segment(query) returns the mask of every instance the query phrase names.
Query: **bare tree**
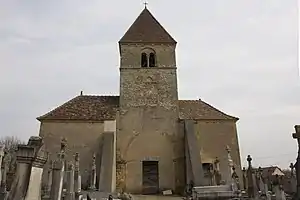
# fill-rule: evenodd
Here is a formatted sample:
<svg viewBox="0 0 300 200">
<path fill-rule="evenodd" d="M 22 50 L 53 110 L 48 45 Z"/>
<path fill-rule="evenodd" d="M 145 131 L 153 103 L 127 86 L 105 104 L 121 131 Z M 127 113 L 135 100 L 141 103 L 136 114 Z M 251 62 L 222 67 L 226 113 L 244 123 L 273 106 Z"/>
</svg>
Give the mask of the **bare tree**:
<svg viewBox="0 0 300 200">
<path fill-rule="evenodd" d="M 17 164 L 16 159 L 16 155 L 17 149 L 19 144 L 25 144 L 25 142 L 15 136 L 6 136 L 0 138 L 0 145 L 5 145 L 5 147 L 4 149 L 6 154 L 7 160 L 8 173 L 7 180 L 7 189 L 9 192 L 11 184 L 14 179 L 16 171 Z"/>
<path fill-rule="evenodd" d="M 12 151 L 16 151 L 17 150 L 17 146 L 20 144 L 24 144 L 24 141 L 20 140 L 18 137 L 14 136 L 6 136 L 1 138 L 0 139 L 0 143 L 1 145 L 5 145 L 5 150 L 8 152 Z"/>
<path fill-rule="evenodd" d="M 24 144 L 26 143 L 17 137 L 15 136 L 6 136 L 1 138 L 0 139 L 0 145 L 4 145 L 5 147 L 5 151 L 9 159 L 9 169 L 10 171 L 14 171 L 16 166 L 16 154 L 17 148 L 19 144 Z"/>
</svg>

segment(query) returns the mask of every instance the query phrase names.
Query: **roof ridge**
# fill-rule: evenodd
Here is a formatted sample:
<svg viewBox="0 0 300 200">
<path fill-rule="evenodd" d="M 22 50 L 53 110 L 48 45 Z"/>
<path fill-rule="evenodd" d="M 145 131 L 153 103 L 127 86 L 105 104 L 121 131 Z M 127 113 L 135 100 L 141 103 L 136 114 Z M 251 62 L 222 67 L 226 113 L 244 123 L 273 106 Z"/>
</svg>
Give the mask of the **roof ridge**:
<svg viewBox="0 0 300 200">
<path fill-rule="evenodd" d="M 183 101 L 188 102 L 198 102 L 200 100 L 189 100 L 183 99 L 185 100 L 177 100 L 180 101 L 185 102 Z"/>
<path fill-rule="evenodd" d="M 91 97 L 119 97 L 119 95 L 96 95 L 92 94 L 88 95 L 84 94 L 85 95 L 80 95 L 78 96 Z"/>
</svg>

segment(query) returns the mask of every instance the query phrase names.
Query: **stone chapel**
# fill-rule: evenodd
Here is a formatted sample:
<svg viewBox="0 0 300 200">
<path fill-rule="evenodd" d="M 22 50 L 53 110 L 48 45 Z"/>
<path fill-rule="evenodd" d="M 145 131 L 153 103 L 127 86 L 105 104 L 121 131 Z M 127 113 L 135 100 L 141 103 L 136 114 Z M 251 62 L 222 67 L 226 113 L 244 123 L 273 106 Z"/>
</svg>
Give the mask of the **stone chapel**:
<svg viewBox="0 0 300 200">
<path fill-rule="evenodd" d="M 102 95 L 96 96 L 81 94 L 49 112 L 37 118 L 40 122 L 40 130 L 39 135 L 44 138 L 46 150 L 50 153 L 50 158 L 56 158 L 60 148 L 63 137 L 66 143 L 66 159 L 71 161 L 77 151 L 80 155 L 81 184 L 83 188 L 88 184 L 93 155 L 96 154 L 97 176 L 97 183 L 99 190 L 112 192 L 121 190 L 131 193 L 147 194 L 158 193 L 164 190 L 171 190 L 176 193 L 181 193 L 192 179 L 196 185 L 211 185 L 209 174 L 214 170 L 219 170 L 224 181 L 229 181 L 228 153 L 226 149 L 230 148 L 230 154 L 237 172 L 241 173 L 240 155 L 236 125 L 238 118 L 227 114 L 199 99 L 193 100 L 178 100 L 177 70 L 176 59 L 176 41 L 162 26 L 154 17 L 146 7 L 119 41 L 120 63 L 120 83 L 119 96 L 108 96 Z M 44 171 L 43 181 L 46 181 L 47 164 Z"/>
</svg>

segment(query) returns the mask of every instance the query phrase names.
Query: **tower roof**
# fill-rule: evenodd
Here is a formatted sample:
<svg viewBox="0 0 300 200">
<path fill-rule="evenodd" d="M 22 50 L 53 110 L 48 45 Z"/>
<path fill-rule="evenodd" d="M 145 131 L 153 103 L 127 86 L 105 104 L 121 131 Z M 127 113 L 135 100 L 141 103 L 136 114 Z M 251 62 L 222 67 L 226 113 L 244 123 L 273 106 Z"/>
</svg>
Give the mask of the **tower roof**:
<svg viewBox="0 0 300 200">
<path fill-rule="evenodd" d="M 145 8 L 140 14 L 134 22 L 127 31 L 124 36 L 120 39 L 119 43 L 165 43 L 176 44 L 176 42 L 172 37 L 155 18 L 146 7 Z"/>
</svg>

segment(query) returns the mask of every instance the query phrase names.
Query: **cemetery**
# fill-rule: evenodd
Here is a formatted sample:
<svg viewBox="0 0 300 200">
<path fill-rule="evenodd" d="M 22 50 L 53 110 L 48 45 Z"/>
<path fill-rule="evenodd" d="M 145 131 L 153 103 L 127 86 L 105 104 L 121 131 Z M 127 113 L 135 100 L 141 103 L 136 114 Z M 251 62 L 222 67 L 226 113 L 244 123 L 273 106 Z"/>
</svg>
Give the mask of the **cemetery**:
<svg viewBox="0 0 300 200">
<path fill-rule="evenodd" d="M 1 174 L 0 200 L 59 200 L 63 199 L 67 200 L 92 199 L 148 199 L 154 198 L 169 199 L 189 199 L 193 200 L 210 199 L 264 199 L 269 200 L 274 199 L 279 200 L 294 199 L 298 199 L 299 192 L 299 185 L 297 188 L 297 180 L 299 180 L 298 162 L 290 164 L 290 175 L 283 174 L 279 169 L 271 170 L 267 168 L 266 171 L 272 173 L 264 173 L 264 169 L 260 167 L 256 168 L 252 167 L 252 159 L 249 154 L 247 158 L 248 166 L 242 170 L 242 177 L 238 176 L 232 161 L 229 148 L 224 149 L 228 155 L 228 174 L 220 174 L 219 167 L 219 161 L 216 159 L 214 166 L 212 166 L 209 172 L 210 182 L 208 183 L 203 182 L 204 179 L 203 168 L 197 176 L 186 185 L 185 194 L 181 197 L 172 194 L 172 191 L 163 191 L 155 197 L 144 195 L 130 194 L 120 191 L 106 191 L 96 186 L 96 167 L 95 156 L 91 157 L 92 163 L 90 170 L 90 175 L 89 186 L 87 190 L 81 189 L 81 173 L 79 168 L 80 162 L 80 155 L 76 153 L 73 161 L 66 162 L 65 158 L 65 154 L 67 147 L 64 139 L 61 143 L 61 150 L 57 152 L 56 159 L 49 162 L 51 166 L 47 172 L 48 180 L 46 185 L 42 185 L 42 180 L 43 168 L 46 163 L 48 158 L 48 154 L 45 150 L 43 139 L 37 136 L 32 136 L 29 140 L 27 144 L 18 146 L 16 157 L 17 157 L 17 168 L 12 185 L 9 186 L 10 190 L 8 192 L 7 177 L 7 172 L 8 165 L 7 154 L 4 150 L 4 146 L 0 148 Z M 292 134 L 293 138 L 300 140 L 299 133 L 299 125 L 295 126 L 296 133 Z M 229 182 L 224 181 L 224 176 L 230 176 Z"/>
<path fill-rule="evenodd" d="M 236 122 L 240 119 L 227 114 L 200 99 L 194 100 L 179 100 L 177 83 L 176 48 L 177 43 L 166 31 L 146 7 L 119 41 L 120 59 L 120 94 L 116 96 L 97 96 L 81 94 L 36 119 L 40 122 L 40 132 L 35 136 L 31 136 L 25 144 L 18 144 L 13 158 L 3 144 L 0 148 L 0 200 L 158 200 L 300 200 L 300 125 L 296 125 L 290 139 L 298 142 L 298 156 L 295 163 L 285 163 L 291 168 L 287 171 L 275 166 L 253 166 L 252 162 L 257 158 L 247 155 L 247 166 L 242 167 Z M 16 167 L 12 169 L 10 164 L 14 158 Z"/>
</svg>

